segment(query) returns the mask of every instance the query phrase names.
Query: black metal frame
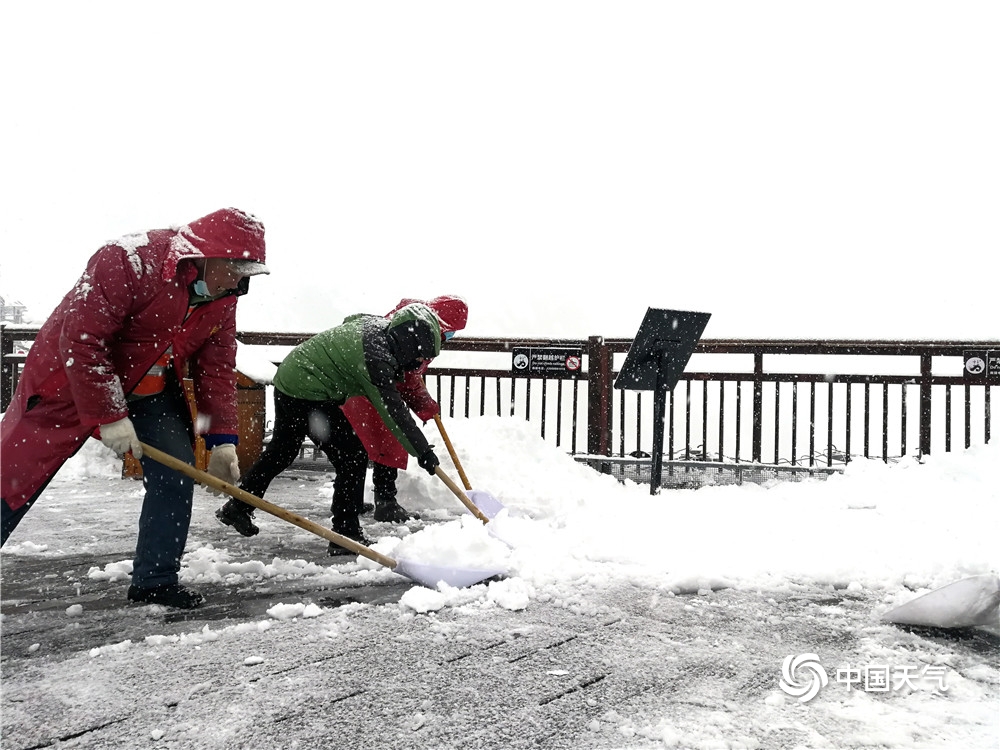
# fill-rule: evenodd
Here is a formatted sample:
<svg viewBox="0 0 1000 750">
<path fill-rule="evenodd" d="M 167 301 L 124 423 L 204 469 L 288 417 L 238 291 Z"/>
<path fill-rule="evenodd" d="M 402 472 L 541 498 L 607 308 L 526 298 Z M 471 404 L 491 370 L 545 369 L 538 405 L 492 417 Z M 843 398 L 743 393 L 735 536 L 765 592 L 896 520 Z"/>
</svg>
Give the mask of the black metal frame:
<svg viewBox="0 0 1000 750">
<path fill-rule="evenodd" d="M 842 341 L 701 339 L 694 353 L 743 355 L 752 358 L 752 368 L 731 372 L 686 372 L 668 402 L 664 457 L 667 461 L 686 460 L 769 463 L 797 466 L 841 465 L 856 455 L 890 460 L 913 450 L 922 455 L 935 450 L 949 451 L 990 441 L 992 430 L 992 401 L 1000 385 L 971 381 L 960 375 L 934 375 L 934 362 L 975 349 L 1000 350 L 1000 341 Z M 643 439 L 652 434 L 649 409 L 641 393 L 613 393 L 616 359 L 627 354 L 631 341 L 594 336 L 585 340 L 475 338 L 457 337 L 444 344 L 444 354 L 508 355 L 514 346 L 581 347 L 585 362 L 583 370 L 537 377 L 514 377 L 510 367 L 432 366 L 426 381 L 447 416 L 518 416 L 539 424 L 539 435 L 574 454 L 625 456 L 643 447 Z M 918 371 L 906 375 L 790 372 L 765 367 L 765 357 L 779 360 L 786 355 L 852 355 L 881 358 L 917 357 Z M 0 409 L 8 405 L 25 355 L 14 354 L 14 341 L 33 341 L 38 327 L 0 325 Z M 239 341 L 250 346 L 294 346 L 314 333 L 240 332 Z"/>
</svg>

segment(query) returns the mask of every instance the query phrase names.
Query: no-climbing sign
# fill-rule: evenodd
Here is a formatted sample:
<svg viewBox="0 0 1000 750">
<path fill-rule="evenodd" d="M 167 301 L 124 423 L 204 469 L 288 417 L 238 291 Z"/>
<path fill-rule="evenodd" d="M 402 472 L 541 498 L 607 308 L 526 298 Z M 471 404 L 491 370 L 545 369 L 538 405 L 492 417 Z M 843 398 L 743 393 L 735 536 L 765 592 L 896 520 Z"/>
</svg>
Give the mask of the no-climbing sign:
<svg viewBox="0 0 1000 750">
<path fill-rule="evenodd" d="M 513 347 L 512 352 L 512 372 L 514 376 L 579 375 L 582 369 L 582 348 L 554 347 Z"/>
</svg>

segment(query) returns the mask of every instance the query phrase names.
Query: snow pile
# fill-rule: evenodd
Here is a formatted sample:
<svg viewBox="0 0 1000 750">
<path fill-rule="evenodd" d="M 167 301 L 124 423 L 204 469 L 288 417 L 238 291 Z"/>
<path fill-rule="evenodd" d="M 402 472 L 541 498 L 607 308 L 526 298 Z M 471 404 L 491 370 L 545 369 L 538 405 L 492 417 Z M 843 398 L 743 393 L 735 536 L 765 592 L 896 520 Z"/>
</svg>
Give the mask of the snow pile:
<svg viewBox="0 0 1000 750">
<path fill-rule="evenodd" d="M 471 588 L 479 600 L 517 608 L 541 592 L 582 585 L 599 588 L 615 581 L 629 581 L 675 594 L 727 588 L 786 588 L 805 582 L 837 588 L 860 587 L 882 591 L 892 607 L 957 579 L 997 573 L 1000 563 L 994 532 L 1000 525 L 1000 498 L 992 474 L 1000 459 L 1000 443 L 890 464 L 876 460 L 851 462 L 843 474 L 817 481 L 668 490 L 651 497 L 646 487 L 600 475 L 540 438 L 531 424 L 515 418 L 448 419 L 448 431 L 473 486 L 494 495 L 504 509 L 486 525 L 470 515 L 443 482 L 412 466 L 399 476 L 399 500 L 424 518 L 413 527 L 380 525 L 374 550 L 389 557 L 432 566 L 503 571 L 517 594 L 502 594 L 496 580 Z M 316 556 L 308 560 L 248 554 L 206 543 L 190 543 L 180 576 L 187 583 L 309 578 L 319 581 L 374 580 L 393 576 L 388 569 L 365 558 L 332 564 L 318 538 Z M 141 495 L 141 485 L 119 483 L 120 465 L 98 441 L 91 441 L 55 478 L 52 488 L 113 480 L 112 489 Z M 42 500 L 4 549 L 5 554 L 45 556 L 73 542 L 64 528 L 57 538 L 25 533 L 42 513 L 64 513 Z M 420 610 L 468 604 L 469 591 L 432 592 L 432 603 L 420 603 Z M 132 563 L 122 559 L 91 570 L 92 579 L 127 580 Z M 89 518 L 120 522 L 114 502 L 80 500 Z M 298 484 L 295 492 L 313 492 L 321 508 L 330 500 L 332 482 Z M 275 518 L 260 514 L 265 531 L 283 537 L 293 530 Z M 445 455 L 443 467 L 453 478 L 457 474 Z M 274 550 L 260 536 L 254 549 Z M 198 495 L 196 510 L 203 507 L 209 495 Z"/>
</svg>

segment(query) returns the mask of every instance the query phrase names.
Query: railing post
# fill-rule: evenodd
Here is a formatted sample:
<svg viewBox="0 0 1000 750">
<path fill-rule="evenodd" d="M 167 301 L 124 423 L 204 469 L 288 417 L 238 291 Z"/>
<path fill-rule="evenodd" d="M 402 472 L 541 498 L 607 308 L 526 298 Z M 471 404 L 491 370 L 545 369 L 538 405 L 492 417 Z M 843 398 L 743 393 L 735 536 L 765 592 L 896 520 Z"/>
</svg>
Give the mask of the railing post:
<svg viewBox="0 0 1000 750">
<path fill-rule="evenodd" d="M 752 461 L 758 463 L 762 461 L 762 431 L 763 409 L 763 352 L 755 352 L 754 357 L 754 381 L 753 404 Z"/>
<path fill-rule="evenodd" d="M 932 356 L 929 352 L 920 355 L 920 390 L 919 429 L 920 434 L 919 443 L 920 455 L 929 455 L 931 451 L 932 392 Z"/>
<path fill-rule="evenodd" d="M 588 389 L 588 453 L 595 455 L 610 455 L 612 398 L 612 352 L 605 344 L 602 336 L 591 336 L 588 340 L 588 371 L 587 375 Z"/>
<path fill-rule="evenodd" d="M 13 397 L 15 371 L 17 364 L 9 359 L 9 355 L 13 354 L 14 341 L 7 333 L 7 326 L 0 322 L 0 357 L 3 361 L 0 367 L 0 411 L 5 412 Z"/>
</svg>

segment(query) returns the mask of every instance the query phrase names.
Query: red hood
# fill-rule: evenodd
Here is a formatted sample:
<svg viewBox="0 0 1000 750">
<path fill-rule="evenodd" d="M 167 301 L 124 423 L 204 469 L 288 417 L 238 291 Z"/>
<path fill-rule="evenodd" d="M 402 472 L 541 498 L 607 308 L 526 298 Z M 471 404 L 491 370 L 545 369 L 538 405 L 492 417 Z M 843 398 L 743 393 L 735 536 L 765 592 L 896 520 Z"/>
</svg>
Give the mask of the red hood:
<svg viewBox="0 0 1000 750">
<path fill-rule="evenodd" d="M 425 304 L 433 310 L 439 321 L 442 335 L 464 329 L 467 323 L 468 307 L 463 298 L 453 295 L 442 295 L 427 301 L 410 298 L 403 298 L 393 310 L 386 315 L 389 319 L 397 312 L 407 305 L 414 303 Z"/>
<path fill-rule="evenodd" d="M 468 307 L 465 301 L 460 297 L 452 295 L 441 295 L 430 300 L 425 303 L 435 312 L 441 324 L 442 334 L 463 330 L 467 323 Z"/>
<path fill-rule="evenodd" d="M 164 269 L 165 277 L 172 274 L 177 262 L 183 259 L 204 257 L 265 262 L 264 225 L 252 215 L 235 208 L 224 208 L 211 213 L 179 229 L 171 240 L 171 262 L 166 263 Z"/>
</svg>

